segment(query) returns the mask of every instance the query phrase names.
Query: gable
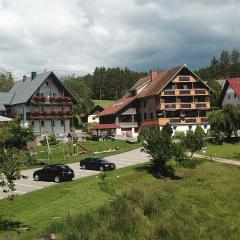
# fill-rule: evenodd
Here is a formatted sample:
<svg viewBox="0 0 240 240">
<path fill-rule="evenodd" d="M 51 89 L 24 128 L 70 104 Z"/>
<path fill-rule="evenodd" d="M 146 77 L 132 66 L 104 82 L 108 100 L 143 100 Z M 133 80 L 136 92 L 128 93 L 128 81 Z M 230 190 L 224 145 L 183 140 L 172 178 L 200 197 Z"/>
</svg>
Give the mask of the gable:
<svg viewBox="0 0 240 240">
<path fill-rule="evenodd" d="M 53 79 L 53 82 L 57 83 L 58 86 L 68 93 L 69 96 L 73 98 L 73 97 L 69 91 L 68 91 L 64 85 L 57 77 L 53 72 L 48 72 L 40 74 L 39 74 L 32 80 L 31 76 L 25 79 L 27 80 L 23 81 L 24 80 L 17 81 L 9 92 L 14 94 L 14 96 L 11 102 L 11 105 L 14 105 L 28 102 L 30 99 L 34 94 L 43 84 L 49 78 Z"/>
</svg>

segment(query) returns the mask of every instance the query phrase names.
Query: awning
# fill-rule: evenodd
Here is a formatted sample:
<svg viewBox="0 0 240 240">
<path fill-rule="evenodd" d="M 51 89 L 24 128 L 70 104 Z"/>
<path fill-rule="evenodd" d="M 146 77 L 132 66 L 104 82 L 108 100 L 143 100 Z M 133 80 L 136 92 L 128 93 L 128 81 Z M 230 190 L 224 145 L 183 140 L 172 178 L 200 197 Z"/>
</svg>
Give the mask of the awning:
<svg viewBox="0 0 240 240">
<path fill-rule="evenodd" d="M 110 129 L 115 129 L 119 127 L 117 124 L 97 124 L 91 129 L 95 130 Z"/>
</svg>

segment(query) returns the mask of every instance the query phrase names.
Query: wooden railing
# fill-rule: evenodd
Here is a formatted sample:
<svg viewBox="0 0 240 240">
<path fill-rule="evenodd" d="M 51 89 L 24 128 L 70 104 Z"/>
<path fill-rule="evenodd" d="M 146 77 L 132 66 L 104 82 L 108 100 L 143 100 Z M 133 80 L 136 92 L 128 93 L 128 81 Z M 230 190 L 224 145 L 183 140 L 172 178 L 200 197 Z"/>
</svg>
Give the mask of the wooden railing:
<svg viewBox="0 0 240 240">
<path fill-rule="evenodd" d="M 156 106 L 156 110 L 158 111 L 161 110 L 172 110 L 189 109 L 210 109 L 210 102 L 188 102 L 190 103 L 184 102 L 176 102 L 174 103 L 161 103 Z"/>
<path fill-rule="evenodd" d="M 193 124 L 207 124 L 207 118 L 205 117 L 185 117 L 183 118 L 177 117 L 173 118 L 162 118 L 156 119 L 144 120 L 141 124 L 138 131 L 139 133 L 145 128 L 147 128 L 159 126 L 163 126 L 167 124 L 174 125 L 181 125 L 188 124 L 186 125 Z"/>
<path fill-rule="evenodd" d="M 204 89 L 172 89 L 168 90 L 165 90 L 159 95 L 164 96 L 190 96 L 205 95 L 209 95 L 209 94 L 208 90 Z"/>
</svg>

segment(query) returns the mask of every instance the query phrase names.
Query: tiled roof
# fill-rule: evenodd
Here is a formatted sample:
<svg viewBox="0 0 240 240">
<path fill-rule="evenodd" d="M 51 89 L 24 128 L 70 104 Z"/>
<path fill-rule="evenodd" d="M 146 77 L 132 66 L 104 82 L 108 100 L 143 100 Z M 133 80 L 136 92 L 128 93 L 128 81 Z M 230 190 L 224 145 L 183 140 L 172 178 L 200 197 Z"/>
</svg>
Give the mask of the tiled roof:
<svg viewBox="0 0 240 240">
<path fill-rule="evenodd" d="M 113 115 L 115 114 L 131 103 L 136 99 L 136 96 L 130 96 L 132 97 L 127 96 L 129 97 L 124 97 L 112 105 L 105 109 L 97 115 L 100 116 L 109 115 Z"/>
<path fill-rule="evenodd" d="M 157 78 L 151 81 L 151 82 L 138 96 L 138 98 L 153 96 L 158 94 L 162 89 L 183 67 L 184 66 L 179 66 L 170 69 L 166 71 L 159 72 Z"/>
</svg>

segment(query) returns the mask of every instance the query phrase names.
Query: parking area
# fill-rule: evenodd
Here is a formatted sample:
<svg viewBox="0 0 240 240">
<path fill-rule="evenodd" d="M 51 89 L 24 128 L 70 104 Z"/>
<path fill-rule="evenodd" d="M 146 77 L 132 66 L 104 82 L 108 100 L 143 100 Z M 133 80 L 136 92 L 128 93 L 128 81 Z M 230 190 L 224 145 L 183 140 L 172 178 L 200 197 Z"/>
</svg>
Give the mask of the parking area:
<svg viewBox="0 0 240 240">
<path fill-rule="evenodd" d="M 131 151 L 112 156 L 106 157 L 106 159 L 110 161 L 115 163 L 117 168 L 121 168 L 146 162 L 150 160 L 146 153 L 140 151 L 140 149 L 136 149 Z M 15 181 L 16 189 L 15 193 L 20 195 L 37 190 L 56 184 L 56 183 L 52 182 L 36 181 L 34 181 L 32 177 L 33 173 L 36 169 L 30 169 L 22 171 L 22 175 L 26 176 L 28 178 L 24 178 Z M 71 163 L 73 164 L 68 164 L 74 171 L 75 172 L 75 176 L 74 180 L 85 177 L 98 174 L 100 173 L 97 171 L 88 170 L 84 170 L 80 168 L 79 163 Z M 7 194 L 3 192 L 1 188 L 0 193 L 0 199 L 7 197 Z"/>
</svg>

